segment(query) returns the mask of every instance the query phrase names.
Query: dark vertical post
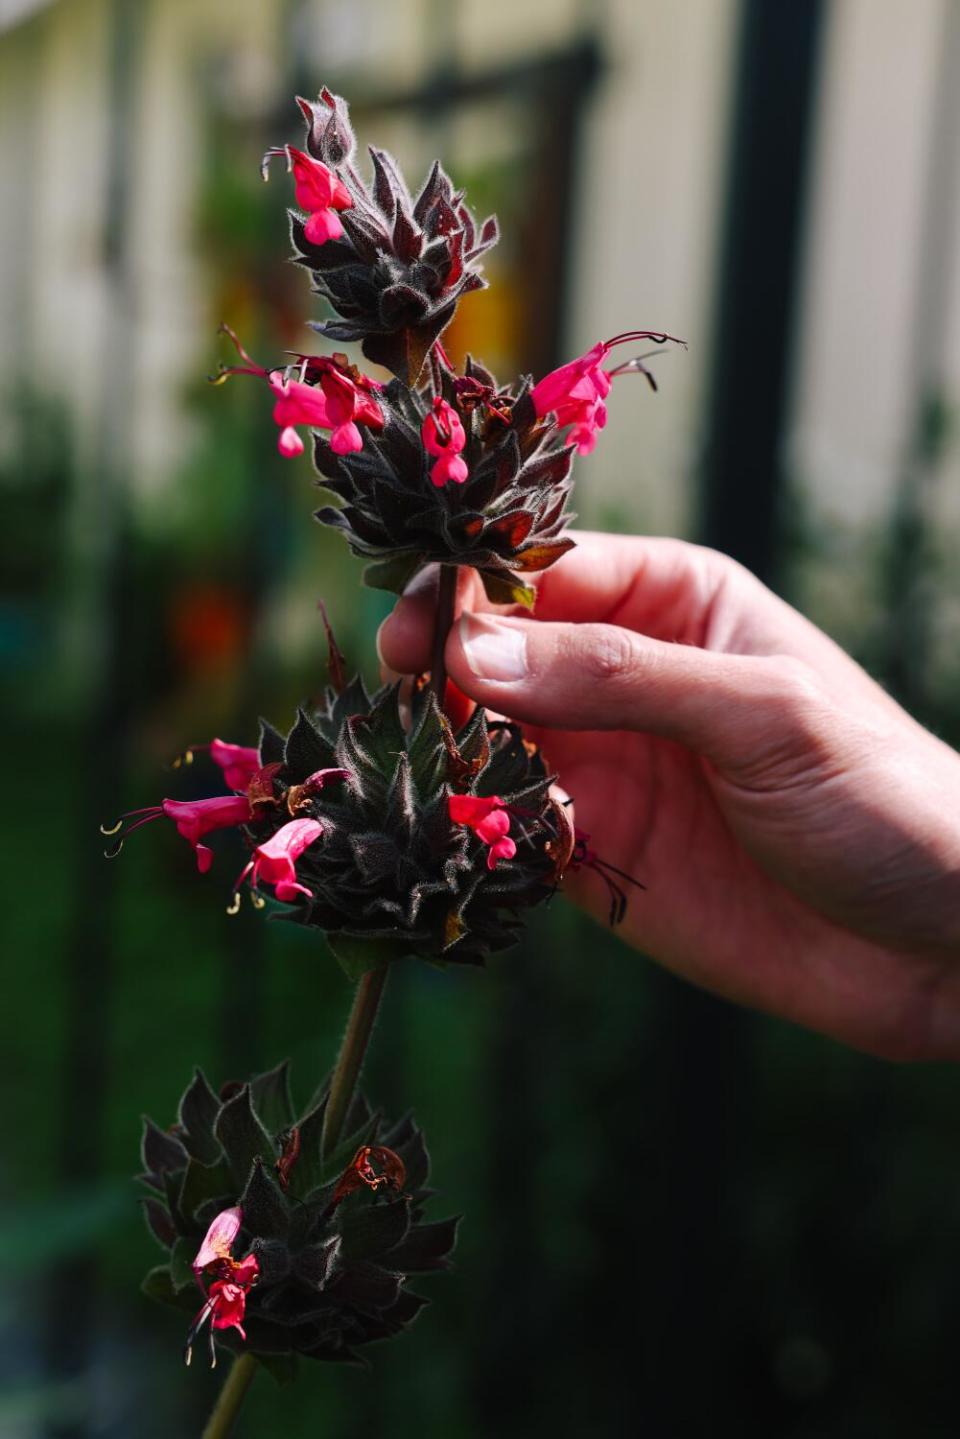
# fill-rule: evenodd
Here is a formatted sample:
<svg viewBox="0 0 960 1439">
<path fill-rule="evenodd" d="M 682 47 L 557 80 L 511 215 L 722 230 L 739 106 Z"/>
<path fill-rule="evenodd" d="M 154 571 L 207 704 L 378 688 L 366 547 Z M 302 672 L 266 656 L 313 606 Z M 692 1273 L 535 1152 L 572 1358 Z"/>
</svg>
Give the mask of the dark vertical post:
<svg viewBox="0 0 960 1439">
<path fill-rule="evenodd" d="M 791 4 L 744 0 L 731 122 L 726 210 L 718 267 L 711 393 L 708 405 L 700 538 L 738 559 L 769 583 L 776 581 L 782 444 L 793 333 L 797 264 L 801 244 L 806 163 L 816 85 L 822 0 Z M 649 1231 L 657 1236 L 645 1306 L 657 1321 L 646 1330 L 640 1406 L 651 1432 L 707 1433 L 749 1411 L 749 1381 L 742 1356 L 749 1348 L 737 1307 L 740 1222 L 733 1210 L 732 1188 L 749 1122 L 752 1019 L 747 1015 L 662 975 L 652 981 L 653 1031 L 659 1038 L 658 1087 L 649 1097 L 662 1139 L 665 1181 Z"/>
<path fill-rule="evenodd" d="M 711 393 L 703 481 L 703 540 L 740 560 L 766 581 L 775 576 L 782 473 L 780 452 L 786 411 L 798 258 L 801 245 L 806 163 L 816 82 L 822 0 L 782 5 L 763 0 L 744 0 L 730 150 L 727 210 L 718 271 Z"/>
</svg>

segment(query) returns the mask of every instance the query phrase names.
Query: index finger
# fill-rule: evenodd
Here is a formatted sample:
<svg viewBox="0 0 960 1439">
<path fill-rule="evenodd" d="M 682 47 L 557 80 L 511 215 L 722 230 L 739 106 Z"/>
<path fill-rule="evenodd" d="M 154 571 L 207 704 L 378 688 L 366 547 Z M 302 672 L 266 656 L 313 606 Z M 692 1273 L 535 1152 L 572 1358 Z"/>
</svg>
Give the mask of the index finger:
<svg viewBox="0 0 960 1439">
<path fill-rule="evenodd" d="M 576 547 L 551 568 L 532 579 L 537 592 L 535 615 L 536 619 L 619 624 L 660 639 L 698 642 L 702 618 L 719 583 L 718 569 L 723 557 L 679 540 L 575 532 Z M 378 645 L 383 663 L 399 673 L 421 672 L 430 665 L 436 603 L 437 567 L 432 565 L 415 579 L 379 631 Z M 494 606 L 487 598 L 477 572 L 460 570 L 457 612 L 525 613 L 517 607 Z"/>
</svg>

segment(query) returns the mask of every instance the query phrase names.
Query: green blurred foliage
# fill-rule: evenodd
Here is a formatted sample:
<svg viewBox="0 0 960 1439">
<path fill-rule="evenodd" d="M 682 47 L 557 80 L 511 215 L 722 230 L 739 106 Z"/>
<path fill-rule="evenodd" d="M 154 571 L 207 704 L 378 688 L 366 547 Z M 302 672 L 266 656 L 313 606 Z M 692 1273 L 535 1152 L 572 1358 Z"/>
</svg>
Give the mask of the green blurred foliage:
<svg viewBox="0 0 960 1439">
<path fill-rule="evenodd" d="M 465 1213 L 455 1271 L 423 1285 L 434 1302 L 404 1341 L 375 1353 L 372 1371 L 310 1370 L 289 1390 L 259 1376 L 238 1433 L 444 1439 L 518 1435 L 708 1434 L 726 1424 L 767 1439 L 897 1439 L 953 1433 L 960 1393 L 954 1356 L 960 1240 L 958 1094 L 952 1070 L 895 1070 L 774 1022 L 744 1017 L 677 984 L 573 910 L 561 895 L 532 922 L 523 946 L 474 975 L 403 965 L 391 980 L 365 1080 L 371 1099 L 395 1109 L 413 1107 L 427 1134 L 445 1212 Z M 13 697 L 5 710 L 9 847 L 1 1096 L 7 1121 L 0 1174 L 0 1256 L 7 1270 L 0 1414 L 2 1432 L 159 1436 L 197 1432 L 222 1376 L 180 1369 L 178 1318 L 141 1298 L 139 1280 L 156 1257 L 132 1185 L 142 1112 L 165 1124 L 194 1064 L 220 1082 L 291 1058 L 301 1098 L 332 1063 L 351 994 L 338 966 L 314 934 L 225 910 L 242 851 L 224 836 L 211 876 L 198 877 L 187 847 L 165 824 L 143 831 L 108 868 L 96 826 L 123 808 L 204 792 L 211 769 L 169 770 L 177 750 L 213 735 L 250 743 L 261 708 L 281 726 L 323 679 L 324 642 L 314 603 L 326 599 L 344 652 L 375 677 L 374 635 L 389 600 L 359 586 L 359 568 L 336 537 L 312 524 L 308 463 L 279 460 L 267 398 L 251 379 L 210 390 L 198 375 L 184 381 L 184 415 L 197 437 L 187 461 L 158 496 L 134 505 L 132 476 L 120 476 L 123 522 L 94 579 L 67 519 L 91 477 L 78 469 L 55 396 L 18 396 L 18 440 L 1 475 L 9 581 L 2 630 Z M 257 136 L 232 149 L 211 116 L 196 240 L 210 267 L 210 334 L 219 319 L 249 318 L 248 347 L 267 356 L 290 344 L 290 314 L 304 308 L 302 278 L 280 264 L 283 207 L 256 180 Z M 799 506 L 791 521 L 788 581 L 802 594 L 811 562 L 841 575 L 849 558 L 808 527 Z M 472 199 L 508 218 L 522 191 L 514 159 L 468 173 Z M 846 637 L 869 658 L 886 621 L 878 540 L 871 605 Z M 79 1325 L 87 1328 L 79 1376 L 65 1379 L 57 1342 Z M 607 528 L 637 529 L 642 515 L 609 505 Z M 190 624 L 200 597 L 213 617 L 200 638 Z M 61 1275 L 87 1317 L 58 1300 Z"/>
</svg>

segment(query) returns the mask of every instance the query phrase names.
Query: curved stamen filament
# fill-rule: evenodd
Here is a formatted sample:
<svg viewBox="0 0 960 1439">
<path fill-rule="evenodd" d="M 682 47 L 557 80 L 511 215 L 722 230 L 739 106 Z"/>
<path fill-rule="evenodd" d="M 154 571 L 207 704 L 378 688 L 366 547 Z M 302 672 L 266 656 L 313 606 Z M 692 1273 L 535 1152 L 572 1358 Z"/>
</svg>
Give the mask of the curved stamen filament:
<svg viewBox="0 0 960 1439">
<path fill-rule="evenodd" d="M 100 829 L 101 834 L 108 837 L 118 833 L 126 821 L 133 816 L 144 815 L 154 818 L 159 817 L 162 813 L 162 806 L 149 806 L 123 813 L 113 825 L 101 824 Z"/>
<path fill-rule="evenodd" d="M 151 807 L 145 810 L 132 811 L 122 816 L 115 826 L 111 828 L 100 825 L 101 833 L 108 836 L 117 834 L 127 819 L 136 814 L 143 816 L 129 827 L 113 847 L 104 851 L 104 856 L 110 860 L 118 857 L 127 838 L 138 829 L 163 816 L 163 810 L 159 807 Z"/>
<path fill-rule="evenodd" d="M 663 349 L 656 349 L 634 357 L 606 372 L 611 379 L 621 375 L 631 373 L 638 373 L 643 375 L 655 391 L 657 387 L 655 377 L 647 368 L 644 361 L 669 352 Z"/>
<path fill-rule="evenodd" d="M 209 1299 L 201 1310 L 190 1329 L 184 1348 L 184 1362 L 187 1367 L 191 1365 L 193 1343 L 207 1319 L 212 1316 L 214 1301 Z M 215 1358 L 214 1356 L 211 1367 L 215 1366 Z M 211 1329 L 211 1350 L 212 1348 L 212 1327 Z"/>
<path fill-rule="evenodd" d="M 650 341 L 657 345 L 663 345 L 669 342 L 680 344 L 686 348 L 686 341 L 663 332 L 642 330 L 623 332 L 604 342 L 604 348 L 609 349 L 621 344 L 633 341 Z"/>
<path fill-rule="evenodd" d="M 221 363 L 216 374 L 208 376 L 208 381 L 212 384 L 221 384 L 233 374 L 249 374 L 264 379 L 268 373 L 266 369 L 256 364 L 243 347 L 237 335 L 230 326 L 222 322 L 218 328 L 218 332 L 227 336 L 241 358 L 245 363 L 240 366 L 226 366 Z"/>
<path fill-rule="evenodd" d="M 242 900 L 242 885 L 254 866 L 254 861 L 250 860 L 243 869 L 237 879 L 234 886 L 231 901 L 226 910 L 228 915 L 233 916 L 239 912 Z M 256 903 L 256 899 L 252 899 L 256 908 L 262 907 L 262 900 L 260 907 Z"/>
</svg>

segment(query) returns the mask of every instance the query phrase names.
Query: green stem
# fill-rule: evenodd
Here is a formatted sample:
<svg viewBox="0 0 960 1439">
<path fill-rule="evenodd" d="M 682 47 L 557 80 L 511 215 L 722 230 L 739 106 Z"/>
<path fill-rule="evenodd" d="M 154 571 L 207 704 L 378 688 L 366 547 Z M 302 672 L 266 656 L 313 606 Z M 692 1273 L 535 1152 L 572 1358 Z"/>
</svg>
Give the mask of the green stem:
<svg viewBox="0 0 960 1439">
<path fill-rule="evenodd" d="M 237 1356 L 217 1400 L 210 1418 L 203 1432 L 202 1439 L 225 1439 L 230 1432 L 256 1371 L 256 1361 L 250 1353 Z"/>
<path fill-rule="evenodd" d="M 455 617 L 458 566 L 443 564 L 440 569 L 431 671 L 431 687 L 436 697 L 438 705 L 443 709 L 447 680 L 445 653 L 446 642 Z"/>
<path fill-rule="evenodd" d="M 339 1139 L 361 1069 L 385 983 L 388 966 L 383 964 L 366 972 L 358 981 L 346 1030 L 336 1062 L 324 1118 L 321 1145 L 322 1158 L 326 1159 L 334 1150 Z"/>
</svg>

